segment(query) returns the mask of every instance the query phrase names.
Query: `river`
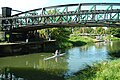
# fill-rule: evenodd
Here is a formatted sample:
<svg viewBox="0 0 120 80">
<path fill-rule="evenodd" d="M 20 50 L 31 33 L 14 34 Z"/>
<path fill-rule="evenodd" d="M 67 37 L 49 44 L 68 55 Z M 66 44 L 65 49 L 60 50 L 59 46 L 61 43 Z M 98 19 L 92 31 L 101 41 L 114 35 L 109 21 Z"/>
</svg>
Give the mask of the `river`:
<svg viewBox="0 0 120 80">
<path fill-rule="evenodd" d="M 48 57 L 52 56 L 52 53 L 36 53 L 25 55 L 17 56 L 5 57 L 1 57 L 0 60 L 0 78 L 10 78 L 11 75 L 12 77 L 12 78 L 20 80 L 64 80 L 63 77 L 68 76 L 70 76 L 74 74 L 74 73 L 87 67 L 88 65 L 91 66 L 95 63 L 98 63 L 102 61 L 110 60 L 111 57 L 107 54 L 113 52 L 120 53 L 120 42 L 111 42 L 103 43 L 105 42 L 102 42 L 98 43 L 90 44 L 83 46 L 79 47 L 75 47 L 65 50 L 65 52 L 66 54 L 60 57 L 53 58 L 48 60 L 44 60 L 44 58 L 48 58 Z M 7 74 L 7 76 L 4 75 Z"/>
</svg>

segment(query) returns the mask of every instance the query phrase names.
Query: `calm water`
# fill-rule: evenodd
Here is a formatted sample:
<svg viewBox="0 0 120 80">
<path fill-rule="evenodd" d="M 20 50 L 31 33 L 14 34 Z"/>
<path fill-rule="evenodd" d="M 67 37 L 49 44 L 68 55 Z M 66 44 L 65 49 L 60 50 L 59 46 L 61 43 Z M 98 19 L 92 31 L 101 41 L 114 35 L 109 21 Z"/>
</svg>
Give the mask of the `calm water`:
<svg viewBox="0 0 120 80">
<path fill-rule="evenodd" d="M 37 53 L 26 55 L 18 56 L 8 57 L 0 58 L 0 74 L 1 72 L 0 77 L 5 77 L 5 76 L 1 74 L 5 74 L 5 72 L 9 75 L 10 72 L 13 77 L 14 78 L 22 80 L 64 80 L 63 77 L 66 76 L 71 75 L 76 72 L 80 70 L 85 68 L 87 65 L 91 65 L 95 63 L 98 63 L 105 60 L 109 60 L 110 56 L 107 54 L 110 53 L 115 52 L 120 53 L 120 42 L 111 42 L 107 43 L 101 42 L 103 43 L 96 43 L 92 45 L 87 45 L 80 47 L 75 47 L 68 50 L 67 49 L 64 56 L 63 56 L 51 59 L 45 61 L 44 58 L 46 58 L 52 56 L 52 53 Z M 8 78 L 10 77 L 8 76 L 7 76 Z"/>
</svg>

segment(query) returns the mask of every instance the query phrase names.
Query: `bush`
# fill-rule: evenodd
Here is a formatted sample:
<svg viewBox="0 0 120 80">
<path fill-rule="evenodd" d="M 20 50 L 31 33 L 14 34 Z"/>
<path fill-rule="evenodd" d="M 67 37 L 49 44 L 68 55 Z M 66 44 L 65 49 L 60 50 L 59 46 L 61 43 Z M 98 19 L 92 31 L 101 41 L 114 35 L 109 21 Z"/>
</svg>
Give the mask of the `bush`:
<svg viewBox="0 0 120 80">
<path fill-rule="evenodd" d="M 66 80 L 119 80 L 120 78 L 119 74 L 120 76 L 120 59 L 117 60 L 113 60 L 108 62 L 104 62 L 99 64 L 95 64 L 94 67 L 89 67 L 83 70 L 76 73 L 75 76 L 69 78 Z"/>
</svg>

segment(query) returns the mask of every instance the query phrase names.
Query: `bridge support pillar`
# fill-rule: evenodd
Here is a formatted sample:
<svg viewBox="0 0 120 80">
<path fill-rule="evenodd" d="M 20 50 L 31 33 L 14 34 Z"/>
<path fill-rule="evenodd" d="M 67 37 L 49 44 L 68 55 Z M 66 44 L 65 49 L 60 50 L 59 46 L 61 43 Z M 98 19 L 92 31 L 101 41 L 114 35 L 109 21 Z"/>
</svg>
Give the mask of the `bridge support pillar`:
<svg viewBox="0 0 120 80">
<path fill-rule="evenodd" d="M 11 20 L 5 21 L 7 20 L 3 20 L 2 23 L 2 25 L 4 29 L 5 29 L 5 41 L 10 42 L 12 42 L 12 34 L 11 30 L 12 28 L 12 21 Z M 12 8 L 8 7 L 2 7 L 2 17 L 11 17 L 11 14 Z M 4 24 L 11 24 L 11 25 L 10 25 L 6 26 L 8 25 L 3 25 Z"/>
<path fill-rule="evenodd" d="M 6 7 L 2 7 L 2 17 L 11 17 L 11 12 L 12 8 Z"/>
</svg>

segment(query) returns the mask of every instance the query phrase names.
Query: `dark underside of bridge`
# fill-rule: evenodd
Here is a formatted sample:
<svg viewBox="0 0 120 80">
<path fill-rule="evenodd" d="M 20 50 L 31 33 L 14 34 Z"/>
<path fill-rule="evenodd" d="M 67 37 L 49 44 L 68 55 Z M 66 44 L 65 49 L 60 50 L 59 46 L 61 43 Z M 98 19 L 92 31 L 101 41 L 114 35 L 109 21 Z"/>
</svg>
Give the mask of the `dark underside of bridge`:
<svg viewBox="0 0 120 80">
<path fill-rule="evenodd" d="M 68 28 L 73 27 L 120 27 L 120 24 L 112 24 L 98 23 L 86 23 L 80 24 L 82 23 L 58 23 L 52 24 L 54 23 L 50 24 L 51 23 L 47 24 L 43 24 L 35 25 L 36 24 L 31 25 L 21 26 L 17 28 L 13 28 L 12 31 L 13 32 L 26 32 L 30 31 L 43 29 L 48 28 L 59 28 L 64 27 Z"/>
</svg>

